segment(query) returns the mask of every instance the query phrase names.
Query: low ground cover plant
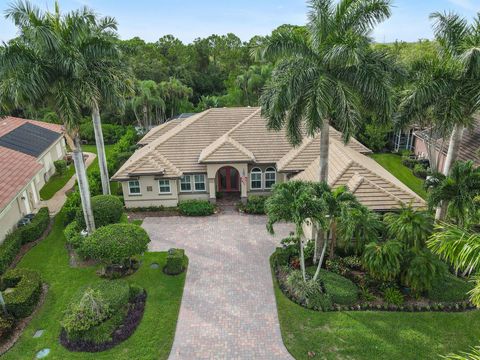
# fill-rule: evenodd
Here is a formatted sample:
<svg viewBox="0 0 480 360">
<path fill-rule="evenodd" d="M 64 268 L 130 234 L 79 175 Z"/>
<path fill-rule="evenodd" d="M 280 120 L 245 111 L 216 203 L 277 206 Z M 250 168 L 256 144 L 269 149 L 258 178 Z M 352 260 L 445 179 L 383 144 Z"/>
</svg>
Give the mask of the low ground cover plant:
<svg viewBox="0 0 480 360">
<path fill-rule="evenodd" d="M 212 215 L 215 210 L 215 206 L 208 201 L 204 200 L 186 200 L 180 202 L 178 206 L 179 211 L 182 215 L 189 216 L 205 216 Z"/>
<path fill-rule="evenodd" d="M 241 204 L 239 207 L 240 210 L 246 213 L 251 214 L 259 214 L 264 215 L 265 213 L 265 203 L 268 198 L 268 196 L 255 195 L 250 195 L 247 200 L 246 204 L 245 205 Z"/>
</svg>

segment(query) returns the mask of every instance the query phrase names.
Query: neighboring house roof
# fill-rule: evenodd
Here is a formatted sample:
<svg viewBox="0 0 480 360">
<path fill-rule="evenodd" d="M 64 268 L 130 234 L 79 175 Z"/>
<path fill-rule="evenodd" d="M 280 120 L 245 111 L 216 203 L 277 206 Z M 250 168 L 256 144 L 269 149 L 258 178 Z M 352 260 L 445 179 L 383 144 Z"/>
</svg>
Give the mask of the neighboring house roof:
<svg viewBox="0 0 480 360">
<path fill-rule="evenodd" d="M 281 159 L 285 158 L 300 159 L 305 165 L 295 170 L 302 170 L 315 159 L 319 151 L 319 136 L 305 140 L 308 144 L 308 150 L 297 155 L 298 149 L 293 147 L 288 140 L 284 129 L 276 131 L 267 130 L 266 121 L 261 115 L 259 107 L 242 107 L 240 108 L 213 108 L 181 120 L 172 120 L 153 129 L 138 143 L 146 145 L 137 151 L 120 169 L 113 177 L 114 180 L 124 180 L 141 174 L 145 171 L 149 171 L 154 164 L 151 159 L 160 154 L 169 161 L 172 167 L 163 169 L 165 177 L 176 177 L 184 173 L 206 172 L 206 163 L 243 162 L 262 164 L 278 164 Z M 352 138 L 348 145 L 357 150 L 366 153 L 371 151 Z M 331 127 L 331 138 L 340 139 L 341 134 Z"/>
<path fill-rule="evenodd" d="M 60 125 L 12 117 L 0 118 L 0 211 L 6 206 L 17 196 L 18 192 L 28 184 L 32 179 L 43 167 L 37 159 L 47 148 L 59 139 L 63 131 Z"/>
<path fill-rule="evenodd" d="M 424 200 L 370 157 L 366 156 L 334 139 L 331 139 L 329 153 L 329 165 L 328 184 L 334 188 L 344 185 L 353 193 L 362 204 L 373 210 L 388 210 L 401 208 L 402 204 L 406 205 L 410 204 L 417 208 L 426 206 Z M 319 172 L 319 165 L 320 159 L 318 155 L 317 158 L 303 171 L 292 178 L 296 180 L 311 181 L 317 181 Z"/>
<path fill-rule="evenodd" d="M 458 159 L 464 161 L 470 160 L 474 162 L 476 166 L 480 166 L 480 115 L 475 115 L 474 122 L 471 128 L 466 128 L 463 134 L 458 154 Z M 448 138 L 444 141 L 441 139 L 437 139 L 436 146 L 436 150 L 439 151 L 441 150 L 444 155 L 446 155 L 448 151 Z M 427 142 L 429 138 L 429 130 L 422 130 L 414 133 L 417 137 L 425 142 Z"/>
</svg>

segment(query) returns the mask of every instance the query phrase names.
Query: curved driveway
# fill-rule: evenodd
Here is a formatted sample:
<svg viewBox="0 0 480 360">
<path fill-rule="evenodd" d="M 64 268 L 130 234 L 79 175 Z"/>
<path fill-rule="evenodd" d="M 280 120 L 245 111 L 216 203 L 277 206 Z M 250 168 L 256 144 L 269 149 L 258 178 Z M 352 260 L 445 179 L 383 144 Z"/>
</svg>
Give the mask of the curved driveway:
<svg viewBox="0 0 480 360">
<path fill-rule="evenodd" d="M 226 213 L 203 218 L 175 217 L 146 218 L 142 224 L 151 237 L 150 250 L 163 251 L 173 247 L 185 249 L 190 261 L 173 347 L 169 359 L 292 359 L 282 343 L 269 264 L 269 257 L 282 238 L 287 236 L 292 227 L 286 224 L 277 224 L 275 237 L 269 236 L 265 227 L 266 219 L 262 216 L 252 216 L 235 213 Z"/>
</svg>

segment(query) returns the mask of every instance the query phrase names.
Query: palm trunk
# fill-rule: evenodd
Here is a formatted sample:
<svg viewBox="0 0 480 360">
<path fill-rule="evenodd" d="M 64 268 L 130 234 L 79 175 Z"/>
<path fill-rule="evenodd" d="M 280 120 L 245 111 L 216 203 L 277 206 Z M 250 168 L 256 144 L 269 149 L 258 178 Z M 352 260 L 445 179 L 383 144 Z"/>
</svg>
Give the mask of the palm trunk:
<svg viewBox="0 0 480 360">
<path fill-rule="evenodd" d="M 87 232 L 90 234 L 95 230 L 95 226 L 92 208 L 91 206 L 89 186 L 87 178 L 85 165 L 83 157 L 83 153 L 81 149 L 80 140 L 78 135 L 72 140 L 74 141 L 73 158 L 81 200 L 82 206 L 86 227 Z"/>
<path fill-rule="evenodd" d="M 100 172 L 102 185 L 102 192 L 105 196 L 110 194 L 110 185 L 108 171 L 103 134 L 100 115 L 98 106 L 95 102 L 92 111 L 92 117 L 98 158 Z"/>
<path fill-rule="evenodd" d="M 299 238 L 300 248 L 300 254 L 301 260 L 300 258 L 300 263 L 303 279 L 305 282 L 306 280 L 306 274 L 305 265 L 304 250 L 303 241 L 301 237 Z"/>
<path fill-rule="evenodd" d="M 318 262 L 316 271 L 314 275 L 313 279 L 315 282 L 318 278 L 320 272 L 321 266 L 322 266 L 326 251 L 328 242 L 328 235 L 327 233 L 327 238 L 324 239 L 323 244 L 322 251 Z M 322 234 L 324 234 L 323 231 Z"/>
<path fill-rule="evenodd" d="M 430 130 L 429 135 L 429 139 L 427 139 L 426 147 L 427 146 L 428 159 L 430 163 L 430 167 L 432 170 L 438 168 L 437 162 L 437 158 L 435 153 L 436 147 L 436 139 L 433 138 L 433 126 Z"/>
<path fill-rule="evenodd" d="M 444 165 L 443 172 L 445 176 L 449 175 L 452 165 L 456 160 L 458 156 L 458 153 L 463 133 L 464 128 L 462 125 L 456 124 L 453 129 L 450 140 L 449 147 Z M 448 206 L 448 203 L 442 201 L 436 210 L 435 220 L 444 220 Z"/>
<path fill-rule="evenodd" d="M 320 136 L 320 163 L 319 170 L 320 168 L 319 178 L 320 183 L 323 181 L 328 183 L 328 169 L 329 147 L 329 121 L 324 119 L 323 123 Z"/>
<path fill-rule="evenodd" d="M 332 238 L 330 244 L 330 255 L 329 253 L 330 259 L 333 258 L 336 245 L 336 233 L 337 225 L 335 220 L 334 220 L 331 225 L 331 234 Z"/>
</svg>

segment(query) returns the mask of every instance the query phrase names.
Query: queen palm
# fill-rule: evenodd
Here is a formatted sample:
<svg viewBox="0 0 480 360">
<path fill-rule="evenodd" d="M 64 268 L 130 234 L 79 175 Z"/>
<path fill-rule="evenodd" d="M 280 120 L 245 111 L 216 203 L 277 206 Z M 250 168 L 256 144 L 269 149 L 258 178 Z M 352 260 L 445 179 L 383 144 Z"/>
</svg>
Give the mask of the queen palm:
<svg viewBox="0 0 480 360">
<path fill-rule="evenodd" d="M 161 95 L 161 90 L 158 84 L 151 80 L 143 80 L 136 83 L 135 95 L 131 100 L 131 106 L 138 123 L 143 129 L 149 129 L 154 124 L 158 124 L 164 120 L 165 108 L 165 103 Z"/>
<path fill-rule="evenodd" d="M 259 57 L 276 62 L 272 75 L 261 96 L 260 103 L 269 128 L 275 130 L 286 128 L 288 138 L 292 144 L 298 145 L 304 135 L 312 136 L 320 130 L 320 165 L 319 180 L 328 182 L 329 124 L 335 125 L 343 132 L 344 140 L 347 141 L 361 120 L 361 110 L 372 109 L 381 117 L 388 115 L 391 109 L 391 70 L 394 64 L 392 58 L 384 52 L 372 48 L 369 36 L 375 25 L 390 16 L 391 0 L 342 0 L 338 2 L 331 0 L 311 0 L 307 32 L 297 32 L 287 29 L 276 32 L 255 50 L 254 54 Z"/>
<path fill-rule="evenodd" d="M 79 121 L 81 117 L 81 107 L 86 96 L 95 88 L 95 84 L 78 76 L 85 73 L 85 65 L 75 45 L 84 34 L 86 17 L 90 16 L 90 11 L 84 10 L 61 15 L 57 4 L 54 13 L 43 13 L 37 8 L 26 2 L 18 2 L 7 10 L 6 17 L 12 19 L 19 30 L 19 37 L 2 46 L 0 50 L 0 99 L 3 104 L 11 104 L 16 107 L 46 103 L 52 108 L 64 124 L 69 142 L 73 150 L 73 157 L 81 199 L 83 212 L 88 233 L 94 231 L 95 225 L 90 200 L 90 194 L 83 157 L 79 132 Z"/>
</svg>

